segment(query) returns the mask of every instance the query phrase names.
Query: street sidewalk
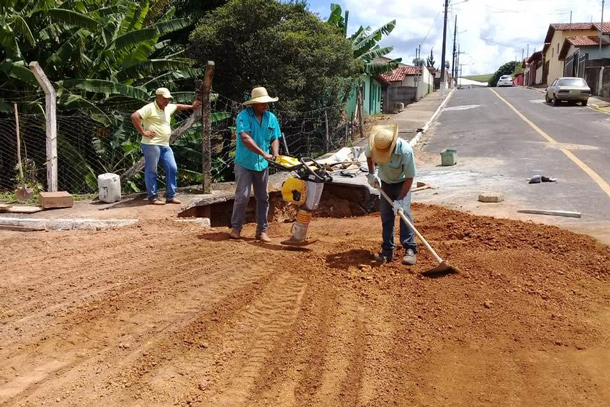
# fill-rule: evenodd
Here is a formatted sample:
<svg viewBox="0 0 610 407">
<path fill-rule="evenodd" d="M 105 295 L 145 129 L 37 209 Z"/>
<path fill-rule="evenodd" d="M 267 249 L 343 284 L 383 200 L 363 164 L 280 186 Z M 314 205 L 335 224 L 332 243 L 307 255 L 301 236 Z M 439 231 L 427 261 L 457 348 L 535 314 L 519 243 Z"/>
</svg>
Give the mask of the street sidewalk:
<svg viewBox="0 0 610 407">
<path fill-rule="evenodd" d="M 443 102 L 440 98 L 440 91 L 436 90 L 418 101 L 411 104 L 407 105 L 403 111 L 397 114 L 385 114 L 380 116 L 376 116 L 371 119 L 376 124 L 390 124 L 397 123 L 399 131 L 399 137 L 410 141 L 417 135 L 418 131 L 423 129 L 428 124 Z M 354 146 L 359 147 L 365 147 L 368 142 L 368 136 L 363 139 L 354 140 Z M 451 90 L 447 90 L 445 101 L 450 97 Z"/>
</svg>

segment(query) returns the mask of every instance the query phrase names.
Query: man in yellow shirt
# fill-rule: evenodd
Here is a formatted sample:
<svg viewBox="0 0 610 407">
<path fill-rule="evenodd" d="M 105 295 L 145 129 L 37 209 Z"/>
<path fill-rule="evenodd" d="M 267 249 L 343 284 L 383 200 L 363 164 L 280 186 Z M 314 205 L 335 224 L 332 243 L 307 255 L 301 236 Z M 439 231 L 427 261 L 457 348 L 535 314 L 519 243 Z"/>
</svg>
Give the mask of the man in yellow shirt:
<svg viewBox="0 0 610 407">
<path fill-rule="evenodd" d="M 167 88 L 158 88 L 155 93 L 155 101 L 132 113 L 131 120 L 135 127 L 142 136 L 141 145 L 145 160 L 145 183 L 149 202 L 155 205 L 163 205 L 167 202 L 177 204 L 182 202 L 176 198 L 177 178 L 177 166 L 172 149 L 169 145 L 171 130 L 170 123 L 172 115 L 177 111 L 198 109 L 201 105 L 201 101 L 195 100 L 192 105 L 176 104 L 170 103 L 172 96 Z M 166 176 L 166 188 L 165 201 L 159 200 L 157 188 L 157 168 L 160 163 L 164 168 Z"/>
</svg>

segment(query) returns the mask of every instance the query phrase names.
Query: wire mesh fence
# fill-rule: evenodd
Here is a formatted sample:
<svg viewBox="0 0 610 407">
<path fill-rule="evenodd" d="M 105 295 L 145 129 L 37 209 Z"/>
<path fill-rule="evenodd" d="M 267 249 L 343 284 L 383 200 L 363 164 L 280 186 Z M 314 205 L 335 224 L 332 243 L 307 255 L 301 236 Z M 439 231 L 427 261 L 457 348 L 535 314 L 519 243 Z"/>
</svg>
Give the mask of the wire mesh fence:
<svg viewBox="0 0 610 407">
<path fill-rule="evenodd" d="M 74 194 L 97 193 L 97 175 L 104 173 L 122 174 L 141 160 L 140 136 L 131 123 L 130 114 L 139 107 L 127 103 L 101 107 L 104 113 L 86 114 L 58 111 L 57 120 L 58 188 Z M 298 157 L 315 157 L 346 145 L 357 134 L 355 125 L 336 113 L 337 109 L 324 108 L 305 112 L 273 111 L 278 118 L 286 144 L 282 143 L 282 153 Z M 235 129 L 236 116 L 244 108 L 241 102 L 216 94 L 212 98 L 212 139 L 211 162 L 213 183 L 234 180 L 233 170 L 236 138 Z M 44 114 L 19 114 L 22 159 L 27 185 L 39 190 L 46 190 L 46 124 Z M 203 181 L 202 165 L 204 154 L 202 147 L 202 123 L 199 117 L 172 145 L 179 169 L 179 186 L 201 185 Z M 0 118 L 0 192 L 14 191 L 18 184 L 16 124 L 13 114 L 2 114 Z M 143 173 L 139 172 L 123 181 L 123 192 L 139 192 L 145 190 Z M 172 120 L 172 128 L 176 128 L 187 122 L 193 111 L 177 111 Z M 160 168 L 160 183 L 163 188 L 164 176 Z"/>
</svg>

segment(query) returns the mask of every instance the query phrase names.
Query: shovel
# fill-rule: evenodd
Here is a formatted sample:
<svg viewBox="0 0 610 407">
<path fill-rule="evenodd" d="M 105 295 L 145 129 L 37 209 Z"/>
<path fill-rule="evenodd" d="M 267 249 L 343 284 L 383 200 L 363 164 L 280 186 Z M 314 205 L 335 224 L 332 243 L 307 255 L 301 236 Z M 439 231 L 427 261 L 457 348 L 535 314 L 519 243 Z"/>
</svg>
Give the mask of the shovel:
<svg viewBox="0 0 610 407">
<path fill-rule="evenodd" d="M 437 266 L 431 269 L 424 271 L 422 274 L 429 276 L 436 276 L 448 274 L 452 273 L 456 273 L 459 271 L 451 266 L 448 261 L 443 260 L 435 251 L 422 235 L 418 231 L 409 220 L 403 212 L 401 208 L 397 211 L 401 218 L 409 228 L 411 228 L 417 236 L 424 244 L 428 250 L 433 256 L 438 264 Z M 387 200 L 390 205 L 393 205 L 393 202 L 390 198 L 381 188 L 377 188 L 381 195 Z"/>
<path fill-rule="evenodd" d="M 20 137 L 20 133 L 18 112 L 18 108 L 16 103 L 14 103 L 14 108 L 16 124 L 17 148 L 17 154 L 19 170 L 21 182 L 21 187 L 16 190 L 15 193 L 16 196 L 19 201 L 26 201 L 33 198 L 33 190 L 26 187 L 22 163 L 21 158 Z"/>
</svg>

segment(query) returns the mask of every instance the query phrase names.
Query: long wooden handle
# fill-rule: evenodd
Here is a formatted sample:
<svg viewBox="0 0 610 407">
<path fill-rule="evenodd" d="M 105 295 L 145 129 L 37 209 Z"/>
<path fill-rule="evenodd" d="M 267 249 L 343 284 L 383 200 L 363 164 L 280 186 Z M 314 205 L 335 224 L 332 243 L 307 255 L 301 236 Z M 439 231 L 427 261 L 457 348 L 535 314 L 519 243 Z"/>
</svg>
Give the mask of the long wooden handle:
<svg viewBox="0 0 610 407">
<path fill-rule="evenodd" d="M 398 209 L 398 213 L 403 221 L 413 230 L 418 237 L 424 244 L 439 264 L 443 262 L 443 260 L 435 251 L 426 240 L 419 232 L 409 220 L 403 212 L 402 209 Z M 383 197 L 387 200 L 390 205 L 393 205 L 393 202 L 387 194 L 380 188 L 377 189 Z"/>
<path fill-rule="evenodd" d="M 20 130 L 18 112 L 18 108 L 17 103 L 14 103 L 14 109 L 16 124 L 17 147 L 17 153 L 18 163 L 21 181 L 22 181 L 22 186 L 25 187 L 25 182 L 24 175 L 21 158 L 20 137 Z"/>
</svg>

